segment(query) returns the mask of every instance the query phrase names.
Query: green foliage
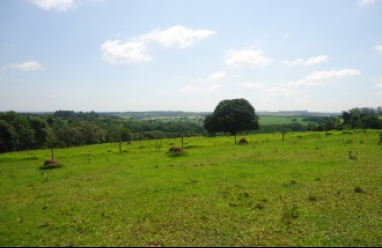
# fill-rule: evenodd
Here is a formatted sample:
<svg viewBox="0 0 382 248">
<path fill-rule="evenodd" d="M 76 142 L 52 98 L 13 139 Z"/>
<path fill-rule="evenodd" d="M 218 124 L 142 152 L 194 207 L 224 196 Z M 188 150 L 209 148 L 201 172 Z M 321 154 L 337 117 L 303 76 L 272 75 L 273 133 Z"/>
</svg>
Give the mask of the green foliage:
<svg viewBox="0 0 382 248">
<path fill-rule="evenodd" d="M 13 151 L 17 149 L 19 140 L 18 139 L 18 135 L 15 128 L 4 120 L 0 120 L 0 152 L 4 152 Z"/>
<path fill-rule="evenodd" d="M 247 100 L 243 99 L 233 99 L 231 100 L 222 100 L 217 106 L 212 114 L 206 116 L 204 126 L 207 131 L 211 133 L 220 132 L 228 132 L 236 137 L 236 133 L 239 131 L 250 130 L 256 130 L 260 129 L 258 120 L 258 116 L 255 114 L 255 110 L 252 106 Z"/>
<path fill-rule="evenodd" d="M 133 121 L 109 115 L 96 114 L 95 112 L 85 113 L 76 113 L 72 111 L 63 111 L 59 110 L 52 114 L 36 114 L 34 115 L 16 114 L 13 110 L 5 113 L 0 113 L 0 148 L 0 152 L 35 149 L 42 149 L 48 146 L 54 148 L 61 148 L 94 144 L 109 142 L 117 142 L 121 141 L 128 142 L 134 140 L 156 139 L 160 138 L 203 135 L 206 131 L 199 124 L 184 122 L 179 123 L 171 122 L 167 123 L 139 121 Z"/>
</svg>

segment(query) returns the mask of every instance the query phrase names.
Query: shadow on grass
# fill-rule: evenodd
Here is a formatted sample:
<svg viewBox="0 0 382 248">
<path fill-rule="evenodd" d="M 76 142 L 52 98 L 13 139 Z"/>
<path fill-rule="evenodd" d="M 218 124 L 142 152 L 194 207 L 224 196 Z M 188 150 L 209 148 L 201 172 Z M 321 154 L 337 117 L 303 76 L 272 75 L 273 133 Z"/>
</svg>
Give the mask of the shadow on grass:
<svg viewBox="0 0 382 248">
<path fill-rule="evenodd" d="M 43 165 L 39 166 L 39 169 L 42 170 L 46 170 L 55 169 L 63 167 L 63 164 L 45 164 L 47 165 Z"/>
<path fill-rule="evenodd" d="M 181 152 L 175 152 L 169 151 L 168 153 L 167 151 L 167 156 L 170 157 L 184 157 L 188 155 L 189 154 L 185 151 Z"/>
</svg>

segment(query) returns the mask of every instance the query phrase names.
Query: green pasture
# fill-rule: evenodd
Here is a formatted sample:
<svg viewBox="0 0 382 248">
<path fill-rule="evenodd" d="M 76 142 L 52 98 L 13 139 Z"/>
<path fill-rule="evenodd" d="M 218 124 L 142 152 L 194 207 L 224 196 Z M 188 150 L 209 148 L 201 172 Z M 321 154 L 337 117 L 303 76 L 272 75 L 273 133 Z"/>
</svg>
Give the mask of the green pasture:
<svg viewBox="0 0 382 248">
<path fill-rule="evenodd" d="M 149 117 L 141 118 L 140 120 L 148 121 L 149 120 L 153 120 L 163 122 L 185 122 L 189 122 L 193 123 L 198 124 L 198 119 L 200 119 L 204 120 L 205 119 L 201 116 L 195 115 L 189 115 L 187 116 L 161 116 Z"/>
<path fill-rule="evenodd" d="M 301 124 L 307 127 L 310 122 L 304 121 L 302 121 L 303 117 L 286 116 L 276 115 L 260 115 L 259 118 L 259 122 L 260 126 L 264 125 L 279 124 L 290 124 L 296 122 Z M 296 119 L 296 121 L 291 120 L 293 119 Z"/>
<path fill-rule="evenodd" d="M 172 154 L 167 151 L 172 145 L 181 146 L 181 138 L 144 141 L 134 141 L 129 145 L 124 142 L 121 155 L 117 143 L 102 144 L 55 150 L 55 157 L 64 165 L 60 168 L 43 170 L 39 168 L 50 155 L 50 150 L 27 151 L 0 154 L 0 246 L 382 246 L 382 147 L 378 130 L 356 131 L 322 133 L 316 132 L 288 133 L 281 142 L 281 133 L 244 136 L 249 143 L 234 145 L 234 137 L 193 137 L 184 139 L 185 154 Z"/>
<path fill-rule="evenodd" d="M 279 124 L 290 124 L 294 122 L 297 122 L 305 126 L 306 126 L 311 122 L 303 121 L 302 122 L 303 117 L 288 116 L 280 115 L 260 115 L 259 118 L 259 122 L 260 126 L 264 125 Z M 173 121 L 178 122 L 189 122 L 197 124 L 204 124 L 202 122 L 198 123 L 198 119 L 204 119 L 203 117 L 195 115 L 195 116 L 190 115 L 188 116 L 161 116 L 149 117 L 141 118 L 141 120 L 145 120 L 146 121 L 150 120 L 164 122 L 169 122 Z M 295 121 L 291 120 L 293 119 L 297 119 Z"/>
</svg>

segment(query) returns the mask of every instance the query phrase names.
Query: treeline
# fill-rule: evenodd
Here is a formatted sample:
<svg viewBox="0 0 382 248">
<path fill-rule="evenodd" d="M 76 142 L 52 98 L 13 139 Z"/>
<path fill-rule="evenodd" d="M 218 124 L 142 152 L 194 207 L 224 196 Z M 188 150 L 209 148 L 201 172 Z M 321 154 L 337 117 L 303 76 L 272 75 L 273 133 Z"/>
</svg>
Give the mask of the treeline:
<svg viewBox="0 0 382 248">
<path fill-rule="evenodd" d="M 365 107 L 361 108 L 356 107 L 351 109 L 347 111 L 342 111 L 342 114 L 338 116 L 324 116 L 310 115 L 302 114 L 302 122 L 309 122 L 308 125 L 304 125 L 298 122 L 294 122 L 286 124 L 274 124 L 262 125 L 260 130 L 252 131 L 252 133 L 269 133 L 280 132 L 303 131 L 321 131 L 340 130 L 363 129 L 382 129 L 382 120 L 380 116 L 382 116 L 382 107 L 380 106 L 376 108 Z"/>
<path fill-rule="evenodd" d="M 335 117 L 336 116 L 326 117 L 320 117 L 320 119 L 316 119 L 317 124 L 313 125 L 309 125 L 307 130 L 318 131 L 338 130 L 361 129 L 382 129 L 382 119 L 378 116 L 382 116 L 382 107 L 372 108 L 360 108 L 356 107 L 351 109 L 347 111 L 342 111 L 341 116 Z M 314 117 L 310 117 L 312 118 L 307 118 L 307 121 L 312 121 Z"/>
<path fill-rule="evenodd" d="M 0 113 L 0 153 L 5 152 L 48 148 L 52 143 L 54 147 L 59 148 L 111 142 L 152 139 L 171 137 L 190 136 L 196 136 L 205 134 L 204 128 L 198 125 L 191 123 L 179 122 L 160 123 L 148 121 L 137 121 L 99 114 L 94 112 L 84 113 L 76 113 L 72 111 L 63 111 L 59 110 L 51 114 L 18 114 L 13 111 L 9 111 L 4 113 Z"/>
</svg>

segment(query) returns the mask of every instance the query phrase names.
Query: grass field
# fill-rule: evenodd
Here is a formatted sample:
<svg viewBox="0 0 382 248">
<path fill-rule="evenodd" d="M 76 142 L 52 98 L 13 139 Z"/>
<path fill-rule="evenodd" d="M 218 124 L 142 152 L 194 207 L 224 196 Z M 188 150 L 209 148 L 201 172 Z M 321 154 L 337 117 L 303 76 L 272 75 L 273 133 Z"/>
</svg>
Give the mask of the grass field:
<svg viewBox="0 0 382 248">
<path fill-rule="evenodd" d="M 376 130 L 357 131 L 332 132 L 327 136 L 322 132 L 288 133 L 281 142 L 281 134 L 262 134 L 245 136 L 249 143 L 235 146 L 233 137 L 201 137 L 185 138 L 185 155 L 176 155 L 166 152 L 170 146 L 180 145 L 180 139 L 169 139 L 146 141 L 134 141 L 131 145 L 123 144 L 123 153 L 119 154 L 118 144 L 103 144 L 55 150 L 55 156 L 64 166 L 60 168 L 49 170 L 38 169 L 50 155 L 50 150 L 31 151 L 0 154 L 0 246 L 382 246 L 382 145 L 378 144 L 380 137 Z"/>
<path fill-rule="evenodd" d="M 259 122 L 260 126 L 264 125 L 279 124 L 290 124 L 294 122 L 297 122 L 306 126 L 310 123 L 314 123 L 316 122 L 312 122 L 302 121 L 303 117 L 290 116 L 280 115 L 260 115 L 259 118 Z M 163 122 L 189 122 L 201 125 L 203 124 L 204 118 L 200 116 L 196 115 L 190 115 L 186 116 L 161 116 L 149 117 L 141 118 L 140 120 L 148 121 L 149 120 Z M 297 119 L 295 121 L 291 120 L 293 119 Z"/>
<path fill-rule="evenodd" d="M 263 115 L 265 116 L 259 116 L 259 122 L 260 126 L 264 125 L 279 124 L 290 124 L 294 122 L 296 122 L 306 126 L 310 123 L 315 123 L 313 122 L 302 121 L 303 117 L 289 117 L 287 118 L 286 116 L 268 115 L 270 116 Z M 293 119 L 296 119 L 296 121 L 291 120 Z"/>
</svg>

